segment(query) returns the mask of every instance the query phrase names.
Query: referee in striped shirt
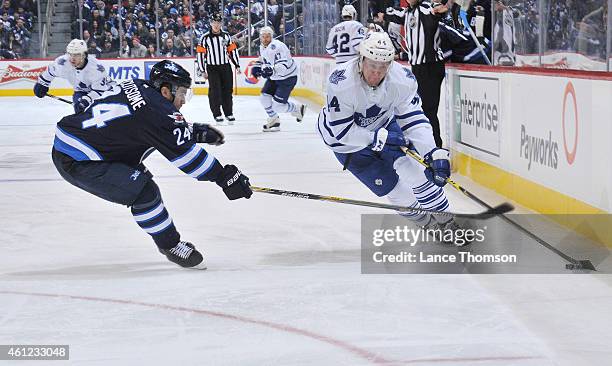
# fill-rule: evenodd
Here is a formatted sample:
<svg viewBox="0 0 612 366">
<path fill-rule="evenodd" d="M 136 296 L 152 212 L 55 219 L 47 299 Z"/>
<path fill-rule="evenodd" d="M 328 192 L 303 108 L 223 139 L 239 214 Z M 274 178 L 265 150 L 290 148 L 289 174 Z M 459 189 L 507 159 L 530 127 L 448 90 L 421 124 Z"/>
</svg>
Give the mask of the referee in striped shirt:
<svg viewBox="0 0 612 366">
<path fill-rule="evenodd" d="M 232 40 L 230 35 L 226 32 L 222 30 L 222 16 L 218 13 L 211 16 L 211 30 L 203 35 L 196 49 L 198 67 L 204 78 L 209 80 L 209 88 L 208 95 L 210 108 L 216 122 L 222 122 L 221 107 L 226 118 L 229 124 L 233 124 L 235 118 L 233 115 L 233 102 L 232 98 L 233 86 L 233 74 L 230 62 L 235 66 L 237 73 L 241 73 L 236 43 Z"/>
<path fill-rule="evenodd" d="M 440 100 L 441 84 L 445 76 L 444 60 L 438 26 L 442 17 L 448 10 L 447 6 L 437 3 L 433 4 L 426 0 L 408 0 L 409 4 L 405 14 L 405 34 L 408 51 L 408 60 L 412 66 L 412 70 L 418 82 L 418 92 L 422 100 L 422 106 L 424 113 L 431 123 L 435 140 L 437 147 L 442 147 L 442 140 L 440 134 L 440 127 L 437 115 Z"/>
</svg>

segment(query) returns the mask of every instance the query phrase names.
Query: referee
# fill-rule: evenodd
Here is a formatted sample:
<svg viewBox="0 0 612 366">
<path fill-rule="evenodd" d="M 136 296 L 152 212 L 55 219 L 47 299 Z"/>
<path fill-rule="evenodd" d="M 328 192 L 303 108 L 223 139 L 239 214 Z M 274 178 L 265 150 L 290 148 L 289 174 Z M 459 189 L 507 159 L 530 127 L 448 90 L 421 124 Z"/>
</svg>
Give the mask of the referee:
<svg viewBox="0 0 612 366">
<path fill-rule="evenodd" d="M 222 16 L 217 13 L 212 15 L 211 20 L 211 30 L 202 36 L 196 49 L 198 67 L 204 78 L 210 81 L 208 95 L 210 108 L 216 122 L 221 123 L 223 119 L 221 112 L 221 106 L 229 125 L 234 123 L 232 94 L 233 90 L 233 74 L 230 62 L 235 66 L 237 73 L 241 73 L 236 43 L 232 41 L 231 36 L 226 32 L 222 30 Z"/>
<path fill-rule="evenodd" d="M 408 52 L 408 60 L 412 66 L 412 70 L 418 82 L 418 92 L 422 100 L 422 108 L 432 127 L 435 141 L 438 147 L 442 147 L 442 140 L 440 134 L 440 126 L 437 114 L 440 100 L 441 84 L 445 76 L 444 58 L 440 47 L 441 43 L 438 26 L 442 16 L 448 11 L 447 5 L 433 4 L 426 0 L 408 0 L 409 4 L 405 14 L 405 33 Z"/>
</svg>

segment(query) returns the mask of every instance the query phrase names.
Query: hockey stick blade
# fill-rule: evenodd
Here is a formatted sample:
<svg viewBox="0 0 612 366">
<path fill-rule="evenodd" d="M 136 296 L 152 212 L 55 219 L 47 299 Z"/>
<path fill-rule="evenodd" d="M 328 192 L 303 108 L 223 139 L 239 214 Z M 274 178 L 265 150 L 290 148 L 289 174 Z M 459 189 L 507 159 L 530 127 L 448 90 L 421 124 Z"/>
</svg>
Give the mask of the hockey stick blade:
<svg viewBox="0 0 612 366">
<path fill-rule="evenodd" d="M 360 206 L 386 209 L 403 212 L 427 213 L 445 216 L 450 216 L 471 219 L 486 219 L 509 212 L 515 208 L 511 204 L 505 203 L 495 207 L 490 208 L 483 212 L 474 214 L 466 213 L 443 212 L 427 209 L 410 207 L 374 202 L 357 200 L 339 197 L 314 194 L 301 192 L 282 190 L 271 188 L 252 186 L 250 187 L 255 192 L 298 198 L 321 201 L 325 201 Z"/>
</svg>

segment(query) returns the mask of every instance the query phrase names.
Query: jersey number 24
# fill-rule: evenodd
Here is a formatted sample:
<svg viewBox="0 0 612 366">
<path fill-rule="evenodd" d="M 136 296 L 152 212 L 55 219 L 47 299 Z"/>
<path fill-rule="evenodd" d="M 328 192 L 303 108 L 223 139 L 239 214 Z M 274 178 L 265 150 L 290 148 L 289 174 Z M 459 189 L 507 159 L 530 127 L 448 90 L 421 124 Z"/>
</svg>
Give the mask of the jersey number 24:
<svg viewBox="0 0 612 366">
<path fill-rule="evenodd" d="M 106 123 L 118 118 L 120 118 L 131 114 L 129 108 L 126 104 L 114 103 L 101 103 L 95 105 L 91 108 L 92 110 L 92 118 L 82 121 L 82 128 L 85 129 L 95 126 L 98 128 L 106 127 Z"/>
</svg>

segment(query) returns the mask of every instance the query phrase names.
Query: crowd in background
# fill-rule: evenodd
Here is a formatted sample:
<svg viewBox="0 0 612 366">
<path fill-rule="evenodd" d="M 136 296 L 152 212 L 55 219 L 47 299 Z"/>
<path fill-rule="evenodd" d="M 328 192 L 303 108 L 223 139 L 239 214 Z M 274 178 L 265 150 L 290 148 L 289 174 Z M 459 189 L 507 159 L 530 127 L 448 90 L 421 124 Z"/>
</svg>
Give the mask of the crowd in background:
<svg viewBox="0 0 612 366">
<path fill-rule="evenodd" d="M 34 0 L 1 0 L 0 5 L 0 59 L 10 59 L 28 57 L 30 56 L 30 43 L 32 36 L 33 23 L 38 15 L 36 13 L 37 9 Z"/>
<path fill-rule="evenodd" d="M 268 0 L 268 24 L 264 24 L 264 0 L 251 1 L 250 14 L 252 27 L 250 33 L 252 43 L 249 51 L 247 41 L 249 36 L 247 0 L 191 0 L 191 9 L 189 0 L 121 0 L 121 8 L 117 0 L 76 0 L 73 10 L 72 38 L 80 38 L 82 28 L 82 37 L 89 45 L 89 52 L 99 57 L 176 57 L 193 55 L 196 41 L 210 29 L 209 18 L 211 14 L 219 12 L 225 17 L 225 28 L 234 38 L 238 45 L 240 55 L 257 54 L 259 43 L 257 30 L 264 25 L 270 25 L 295 54 L 309 51 L 304 46 L 304 38 L 312 35 L 305 33 L 303 7 L 316 5 L 317 1 L 297 0 Z M 599 59 L 606 59 L 606 29 L 608 12 L 606 0 L 502 0 L 497 3 L 496 12 L 510 11 L 514 32 L 513 40 L 518 54 L 537 54 L 539 45 L 541 7 L 543 7 L 544 25 L 543 48 L 547 51 L 560 51 L 577 52 Z M 30 49 L 33 27 L 37 16 L 35 0 L 0 0 L 0 58 L 21 58 L 35 56 Z M 384 16 L 388 8 L 397 8 L 406 3 L 399 0 L 369 0 L 367 20 L 386 28 L 388 24 Z M 484 6 L 487 28 L 484 32 L 490 36 L 492 26 L 490 0 L 474 0 L 472 7 Z M 352 4 L 360 11 L 360 0 L 337 0 L 337 10 L 346 4 Z M 330 1 L 320 1 L 329 6 Z M 310 32 L 319 31 L 315 26 Z"/>
<path fill-rule="evenodd" d="M 225 20 L 225 29 L 232 35 L 239 46 L 239 53 L 248 54 L 247 42 L 248 36 L 247 30 L 248 16 L 247 0 L 191 0 L 191 6 L 189 0 L 122 0 L 120 8 L 117 0 L 79 0 L 75 5 L 73 13 L 73 38 L 80 38 L 82 28 L 83 39 L 87 41 L 91 53 L 101 57 L 177 57 L 194 55 L 195 43 L 210 29 L 210 16 L 215 13 L 221 13 Z M 294 12 L 301 12 L 301 5 L 291 0 L 284 1 L 284 8 L 275 0 L 268 0 L 268 25 L 272 26 L 277 34 L 292 34 L 299 25 L 300 17 L 294 17 Z M 251 38 L 258 41 L 257 29 L 263 26 L 264 10 L 263 0 L 258 0 L 251 3 Z M 256 53 L 258 44 L 254 44 L 251 52 Z"/>
</svg>

